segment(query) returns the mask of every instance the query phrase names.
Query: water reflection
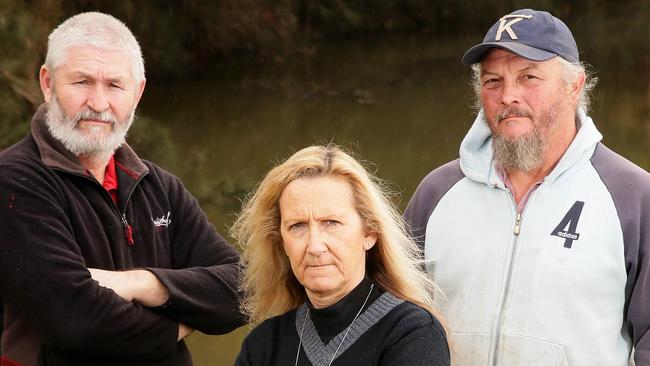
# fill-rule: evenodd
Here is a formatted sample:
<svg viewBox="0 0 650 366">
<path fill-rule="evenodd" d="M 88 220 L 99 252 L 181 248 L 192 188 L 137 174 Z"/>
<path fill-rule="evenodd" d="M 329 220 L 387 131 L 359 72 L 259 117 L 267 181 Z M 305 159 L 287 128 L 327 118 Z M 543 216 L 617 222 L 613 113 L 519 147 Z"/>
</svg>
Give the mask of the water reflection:
<svg viewBox="0 0 650 366">
<path fill-rule="evenodd" d="M 332 45 L 309 51 L 314 56 L 299 60 L 277 60 L 262 64 L 240 64 L 218 65 L 214 74 L 200 82 L 168 85 L 149 83 L 139 113 L 145 120 L 156 121 L 169 131 L 167 138 L 175 152 L 161 160 L 186 182 L 222 233 L 233 220 L 232 213 L 239 209 L 239 201 L 274 163 L 306 145 L 331 141 L 349 147 L 363 158 L 372 162 L 379 176 L 396 183 L 393 188 L 402 194 L 397 203 L 403 208 L 422 177 L 434 167 L 457 157 L 459 144 L 474 118 L 468 70 L 460 64 L 460 57 L 466 48 L 483 37 L 478 35 L 460 39 L 408 38 L 357 41 L 353 43 Z M 580 38 L 576 32 L 582 57 L 595 66 L 602 83 L 595 90 L 592 117 L 605 137 L 605 144 L 645 168 L 650 168 L 650 97 L 648 39 L 642 34 L 624 39 L 617 37 L 616 54 L 603 51 L 602 43 L 613 45 L 605 39 L 598 44 Z M 195 334 L 188 340 L 197 366 L 231 364 L 247 331 L 245 327 L 228 336 L 212 337 Z"/>
</svg>

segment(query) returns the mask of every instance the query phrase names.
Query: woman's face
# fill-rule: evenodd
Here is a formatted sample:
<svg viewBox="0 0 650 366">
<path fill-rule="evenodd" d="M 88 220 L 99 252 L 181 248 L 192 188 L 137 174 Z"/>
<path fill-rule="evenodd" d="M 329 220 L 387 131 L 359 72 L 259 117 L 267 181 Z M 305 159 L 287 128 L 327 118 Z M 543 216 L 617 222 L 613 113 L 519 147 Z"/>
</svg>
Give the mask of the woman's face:
<svg viewBox="0 0 650 366">
<path fill-rule="evenodd" d="M 343 178 L 335 176 L 326 177 L 300 178 L 292 181 L 282 193 L 279 203 L 281 217 L 280 228 L 284 249 L 290 261 L 294 275 L 305 288 L 308 296 L 314 306 L 323 307 L 333 304 L 352 290 L 365 276 L 365 252 L 376 243 L 376 235 L 367 233 L 363 222 L 356 209 L 351 185 Z"/>
</svg>

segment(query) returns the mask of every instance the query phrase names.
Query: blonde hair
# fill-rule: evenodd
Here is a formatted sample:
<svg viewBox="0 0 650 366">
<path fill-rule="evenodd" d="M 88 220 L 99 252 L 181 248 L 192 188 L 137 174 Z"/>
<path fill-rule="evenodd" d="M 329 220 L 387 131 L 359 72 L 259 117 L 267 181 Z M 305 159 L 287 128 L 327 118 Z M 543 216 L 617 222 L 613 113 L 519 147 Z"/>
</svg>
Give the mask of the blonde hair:
<svg viewBox="0 0 650 366">
<path fill-rule="evenodd" d="M 335 145 L 307 147 L 297 152 L 284 162 L 274 168 L 268 173 L 245 203 L 242 211 L 229 232 L 239 242 L 243 249 L 242 259 L 244 267 L 242 286 L 245 297 L 242 303 L 242 310 L 254 324 L 273 316 L 285 313 L 306 301 L 305 291 L 292 272 L 289 260 L 284 252 L 280 232 L 280 221 L 279 198 L 289 183 L 299 178 L 329 176 L 340 177 L 349 182 L 352 188 L 356 208 L 368 231 L 377 234 L 377 243 L 367 252 L 366 273 L 370 279 L 389 292 L 398 297 L 420 305 L 442 322 L 442 318 L 437 306 L 442 294 L 421 268 L 420 249 L 407 233 L 403 219 L 390 200 L 380 180 L 368 172 L 358 161 Z"/>
</svg>

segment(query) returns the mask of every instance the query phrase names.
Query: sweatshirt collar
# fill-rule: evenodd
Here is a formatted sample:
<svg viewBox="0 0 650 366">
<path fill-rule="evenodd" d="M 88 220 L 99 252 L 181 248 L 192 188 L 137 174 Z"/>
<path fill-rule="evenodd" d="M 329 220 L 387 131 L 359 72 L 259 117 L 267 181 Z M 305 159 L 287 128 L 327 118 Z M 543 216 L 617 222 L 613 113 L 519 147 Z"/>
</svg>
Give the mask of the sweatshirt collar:
<svg viewBox="0 0 650 366">
<path fill-rule="evenodd" d="M 490 129 L 483 120 L 483 110 L 480 110 L 473 124 L 460 145 L 460 165 L 463 172 L 469 179 L 495 187 L 506 188 L 498 173 L 493 159 L 492 146 L 492 135 Z M 597 144 L 603 137 L 595 126 L 592 119 L 588 117 L 583 109 L 579 108 L 576 112 L 579 129 L 573 140 L 555 167 L 544 180 L 544 184 L 552 184 L 562 177 L 564 173 L 578 163 L 587 161 L 594 151 Z"/>
</svg>

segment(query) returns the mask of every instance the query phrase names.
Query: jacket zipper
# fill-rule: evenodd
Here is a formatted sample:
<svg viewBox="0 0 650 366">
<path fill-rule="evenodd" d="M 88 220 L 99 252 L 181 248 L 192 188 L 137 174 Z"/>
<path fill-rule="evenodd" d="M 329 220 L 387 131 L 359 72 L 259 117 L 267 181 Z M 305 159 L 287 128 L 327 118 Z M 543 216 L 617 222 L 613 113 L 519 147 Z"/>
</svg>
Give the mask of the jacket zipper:
<svg viewBox="0 0 650 366">
<path fill-rule="evenodd" d="M 124 229 L 125 237 L 129 246 L 133 246 L 134 244 L 133 234 L 133 230 L 132 226 L 128 222 L 126 215 L 126 210 L 127 204 L 131 198 L 132 194 L 137 186 L 146 174 L 142 174 L 137 180 L 128 194 L 124 203 L 124 211 L 121 212 L 121 218 L 122 224 Z M 120 213 L 116 203 L 111 198 L 111 203 L 112 201 L 115 208 L 119 216 Z"/>
<path fill-rule="evenodd" d="M 105 194 L 109 196 L 109 199 L 112 203 L 116 213 L 120 220 L 122 224 L 126 240 L 129 246 L 134 246 L 133 231 L 132 226 L 128 222 L 126 215 L 126 204 L 130 199 L 135 189 L 140 182 L 147 174 L 140 175 L 137 180 L 133 186 L 134 187 L 128 194 L 124 204 L 124 211 L 120 212 L 119 208 L 110 195 L 98 181 L 89 177 L 85 175 L 72 172 L 57 168 L 54 169 L 65 173 L 81 177 L 89 180 L 93 182 L 101 187 Z"/>
<path fill-rule="evenodd" d="M 504 309 L 509 295 L 512 273 L 516 256 L 518 249 L 518 239 L 521 227 L 522 214 L 518 212 L 516 204 L 510 192 L 508 192 L 514 204 L 516 214 L 514 227 L 513 228 L 514 239 L 513 246 L 510 256 L 508 267 L 505 280 L 505 287 L 498 311 L 498 320 L 491 337 L 490 358 L 492 360 L 491 365 L 498 366 L 498 350 L 500 346 L 501 329 L 503 325 Z"/>
<path fill-rule="evenodd" d="M 121 217 L 126 239 L 129 246 L 133 246 L 134 245 L 133 232 L 131 225 L 127 221 L 125 212 L 123 212 Z"/>
<path fill-rule="evenodd" d="M 520 232 L 521 220 L 521 213 L 518 212 L 516 218 L 515 225 L 513 231 L 514 235 L 517 236 L 518 236 Z"/>
</svg>

